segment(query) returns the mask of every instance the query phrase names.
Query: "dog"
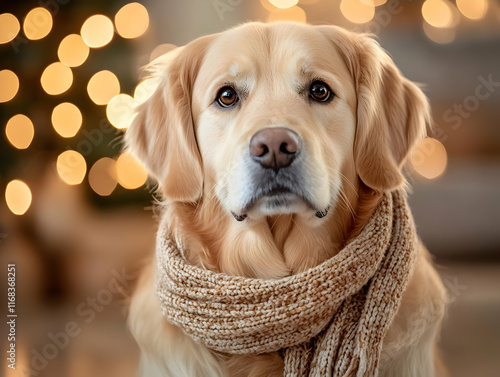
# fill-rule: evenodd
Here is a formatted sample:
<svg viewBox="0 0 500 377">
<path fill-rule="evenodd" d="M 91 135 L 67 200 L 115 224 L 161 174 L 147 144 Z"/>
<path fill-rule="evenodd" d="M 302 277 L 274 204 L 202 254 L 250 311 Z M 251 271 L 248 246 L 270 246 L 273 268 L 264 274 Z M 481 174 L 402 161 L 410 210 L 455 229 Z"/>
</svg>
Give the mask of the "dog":
<svg viewBox="0 0 500 377">
<path fill-rule="evenodd" d="M 418 86 L 402 76 L 388 55 L 371 36 L 350 32 L 335 26 L 316 26 L 280 22 L 276 23 L 248 23 L 221 33 L 204 36 L 157 59 L 149 68 L 160 81 L 159 87 L 147 101 L 139 106 L 126 136 L 128 147 L 158 182 L 162 198 L 161 215 L 172 235 L 185 246 L 186 259 L 195 266 L 231 275 L 267 279 L 278 279 L 307 270 L 334 256 L 367 222 L 384 193 L 407 186 L 402 170 L 408 156 L 430 126 L 429 103 Z M 155 269 L 152 261 L 143 272 L 131 301 L 128 324 L 142 352 L 141 376 L 201 377 L 230 376 L 283 376 L 283 358 L 277 353 L 254 355 L 221 355 L 194 341 L 163 318 L 155 290 Z M 440 324 L 445 312 L 446 292 L 425 247 L 420 243 L 416 264 L 398 312 L 385 337 L 379 367 L 379 376 L 389 377 L 444 376 L 436 345 Z"/>
</svg>

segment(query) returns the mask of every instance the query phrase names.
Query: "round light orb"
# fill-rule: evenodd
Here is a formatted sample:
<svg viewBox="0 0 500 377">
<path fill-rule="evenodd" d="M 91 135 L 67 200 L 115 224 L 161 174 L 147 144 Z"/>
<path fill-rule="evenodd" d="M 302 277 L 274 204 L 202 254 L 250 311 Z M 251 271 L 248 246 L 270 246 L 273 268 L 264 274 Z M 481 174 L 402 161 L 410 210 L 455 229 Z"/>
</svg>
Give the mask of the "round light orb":
<svg viewBox="0 0 500 377">
<path fill-rule="evenodd" d="M 307 17 L 305 11 L 301 8 L 297 6 L 293 6 L 285 9 L 278 9 L 269 13 L 268 20 L 269 22 L 282 21 L 288 21 L 300 23 L 307 23 Z"/>
<path fill-rule="evenodd" d="M 114 30 L 112 21 L 108 17 L 99 14 L 90 17 L 86 20 L 82 26 L 80 33 L 84 41 L 87 45 L 92 48 L 99 48 L 104 46 L 108 44 L 112 39 L 114 34 Z"/>
<path fill-rule="evenodd" d="M 60 44 L 58 50 L 58 56 L 60 61 L 64 64 L 69 67 L 76 67 L 81 65 L 85 62 L 89 55 L 89 47 L 85 43 L 80 35 L 76 34 L 70 34 L 63 39 Z"/>
<path fill-rule="evenodd" d="M 126 94 L 118 94 L 111 99 L 108 103 L 106 109 L 106 114 L 108 119 L 112 125 L 118 129 L 125 129 L 129 127 L 132 121 L 134 112 L 136 105 L 135 99 Z"/>
<path fill-rule="evenodd" d="M 105 105 L 115 96 L 119 94 L 120 90 L 120 84 L 118 79 L 115 74 L 110 71 L 106 70 L 102 70 L 94 74 L 89 81 L 87 87 L 87 91 L 92 101 L 98 105 Z"/>
<path fill-rule="evenodd" d="M 437 27 L 448 27 L 452 25 L 453 21 L 453 14 L 452 10 L 450 6 L 446 1 L 442 0 L 426 0 L 422 6 L 422 13 L 424 20 L 432 26 Z"/>
<path fill-rule="evenodd" d="M 139 37 L 145 33 L 149 25 L 149 15 L 147 9 L 141 4 L 134 2 L 135 3 L 130 3 L 122 7 L 115 16 L 115 24 L 117 32 L 122 38 L 130 39 Z"/>
<path fill-rule="evenodd" d="M 281 9 L 285 9 L 290 8 L 293 6 L 297 5 L 298 1 L 299 0 L 269 0 L 270 3 L 276 7 Z"/>
<path fill-rule="evenodd" d="M 20 149 L 25 149 L 29 147 L 34 137 L 34 127 L 32 121 L 26 116 L 22 114 L 17 114 L 10 118 L 6 125 L 5 130 L 6 136 L 8 140 L 15 148 Z"/>
<path fill-rule="evenodd" d="M 65 138 L 70 138 L 76 135 L 80 128 L 82 124 L 82 114 L 78 107 L 70 102 L 65 102 L 58 105 L 53 109 L 51 119 L 52 125 L 55 131 L 61 136 Z"/>
<path fill-rule="evenodd" d="M 126 189 L 135 189 L 145 184 L 147 179 L 147 173 L 143 165 L 139 162 L 129 153 L 125 151 L 118 159 L 116 163 L 116 167 L 118 182 L 120 185 Z"/>
<path fill-rule="evenodd" d="M 114 190 L 117 185 L 116 162 L 115 160 L 107 157 L 103 157 L 94 163 L 89 172 L 88 177 L 89 183 L 91 187 L 98 195 L 103 196 L 109 196 Z"/>
<path fill-rule="evenodd" d="M 58 156 L 56 165 L 56 169 L 60 178 L 68 185 L 75 185 L 80 184 L 83 180 L 86 174 L 87 167 L 86 162 L 84 158 L 81 154 L 76 151 L 72 150 L 68 150 L 63 152 Z"/>
<path fill-rule="evenodd" d="M 31 191 L 28 185 L 24 182 L 20 180 L 13 180 L 8 183 L 6 187 L 5 194 L 5 199 L 8 207 L 11 212 L 16 215 L 23 215 L 29 208 L 31 204 L 32 200 L 32 196 Z"/>
<path fill-rule="evenodd" d="M 360 0 L 342 0 L 340 4 L 340 8 L 341 12 L 346 19 L 353 23 L 360 24 L 366 23 L 372 20 L 374 16 L 375 12 L 375 5 L 369 5 L 364 2 Z"/>
<path fill-rule="evenodd" d="M 52 15 L 48 10 L 42 7 L 38 7 L 31 10 L 26 16 L 23 23 L 23 30 L 26 37 L 31 40 L 38 40 L 43 38 L 50 33 L 53 25 Z"/>
<path fill-rule="evenodd" d="M 58 95 L 63 93 L 67 91 L 71 86 L 73 82 L 73 75 L 71 69 L 67 66 L 60 62 L 55 62 L 46 67 L 42 74 L 41 79 L 41 84 L 46 93 L 50 95 Z"/>
<path fill-rule="evenodd" d="M 14 98 L 17 93 L 19 89 L 19 80 L 16 74 L 8 69 L 0 70 L 0 103 L 8 102 Z"/>
<path fill-rule="evenodd" d="M 437 178 L 443 174 L 447 165 L 447 155 L 446 150 L 443 144 L 434 138 L 424 138 L 416 149 L 410 159 L 411 164 L 416 172 L 423 177 L 430 179 Z"/>
<path fill-rule="evenodd" d="M 9 13 L 0 14 L 0 44 L 4 44 L 9 42 L 13 40 L 18 34 L 20 30 L 20 24 L 17 18 L 13 15 Z"/>
</svg>

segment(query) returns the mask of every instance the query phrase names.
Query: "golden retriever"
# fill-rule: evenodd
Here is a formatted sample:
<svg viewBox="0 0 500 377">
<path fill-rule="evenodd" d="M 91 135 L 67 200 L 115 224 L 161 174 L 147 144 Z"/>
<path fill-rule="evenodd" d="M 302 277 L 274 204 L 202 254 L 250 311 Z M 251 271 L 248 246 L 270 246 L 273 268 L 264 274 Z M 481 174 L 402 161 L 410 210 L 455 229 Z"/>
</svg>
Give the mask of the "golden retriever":
<svg viewBox="0 0 500 377">
<path fill-rule="evenodd" d="M 430 121 L 428 102 L 419 88 L 401 75 L 390 58 L 371 37 L 332 26 L 314 26 L 289 23 L 248 23 L 234 29 L 200 38 L 159 58 L 151 68 L 162 81 L 152 97 L 140 106 L 126 136 L 129 148 L 145 165 L 158 182 L 163 199 L 162 216 L 173 236 L 185 246 L 188 261 L 204 268 L 229 274 L 268 279 L 275 279 L 306 270 L 335 255 L 369 218 L 383 193 L 406 185 L 401 169 L 413 147 L 425 134 Z M 142 351 L 142 376 L 202 377 L 221 376 L 282 376 L 284 362 L 278 353 L 248 356 L 221 355 L 192 340 L 163 319 L 154 288 L 154 267 L 152 262 L 141 278 L 130 307 L 129 326 Z M 378 376 L 395 377 L 440 375 L 435 342 L 445 307 L 446 293 L 425 248 L 421 245 L 414 270 L 399 311 L 384 341 Z"/>
</svg>

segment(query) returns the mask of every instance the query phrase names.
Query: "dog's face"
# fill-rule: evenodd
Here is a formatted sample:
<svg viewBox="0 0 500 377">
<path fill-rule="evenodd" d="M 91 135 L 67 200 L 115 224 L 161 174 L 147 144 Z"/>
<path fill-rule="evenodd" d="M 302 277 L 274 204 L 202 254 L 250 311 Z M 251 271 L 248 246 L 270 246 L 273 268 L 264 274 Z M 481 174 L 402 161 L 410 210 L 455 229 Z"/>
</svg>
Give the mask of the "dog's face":
<svg viewBox="0 0 500 377">
<path fill-rule="evenodd" d="M 354 82 L 343 60 L 325 36 L 312 28 L 293 27 L 289 28 L 268 28 L 263 31 L 250 27 L 230 30 L 213 41 L 203 60 L 193 89 L 192 104 L 196 134 L 205 170 L 206 183 L 214 186 L 214 192 L 225 209 L 239 219 L 286 213 L 298 213 L 304 216 L 324 216 L 335 200 L 341 187 L 341 171 L 346 161 L 352 161 L 356 119 L 356 107 Z"/>
<path fill-rule="evenodd" d="M 334 27 L 318 27 L 286 23 L 268 24 L 251 23 L 219 34 L 198 39 L 155 64 L 163 78 L 159 88 L 149 101 L 141 106 L 127 136 L 132 149 L 159 181 L 165 197 L 173 201 L 197 202 L 201 199 L 212 200 L 216 197 L 225 211 L 239 221 L 287 213 L 295 213 L 301 216 L 321 219 L 337 204 L 340 191 L 348 185 L 355 186 L 357 178 L 376 191 L 392 190 L 402 184 L 401 167 L 410 149 L 424 133 L 428 115 L 426 99 L 416 86 L 402 77 L 390 59 L 372 39 Z"/>
</svg>

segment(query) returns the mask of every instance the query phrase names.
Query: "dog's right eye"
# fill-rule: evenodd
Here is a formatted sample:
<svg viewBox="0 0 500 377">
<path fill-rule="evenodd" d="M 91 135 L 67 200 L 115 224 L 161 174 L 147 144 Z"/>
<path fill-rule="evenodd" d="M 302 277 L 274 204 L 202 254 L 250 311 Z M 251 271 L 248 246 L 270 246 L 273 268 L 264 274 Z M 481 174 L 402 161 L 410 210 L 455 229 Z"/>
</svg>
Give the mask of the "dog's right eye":
<svg viewBox="0 0 500 377">
<path fill-rule="evenodd" d="M 220 89 L 217 95 L 216 101 L 221 107 L 226 108 L 230 107 L 234 105 L 238 102 L 238 96 L 234 88 L 230 87 L 231 86 L 227 86 Z"/>
</svg>

